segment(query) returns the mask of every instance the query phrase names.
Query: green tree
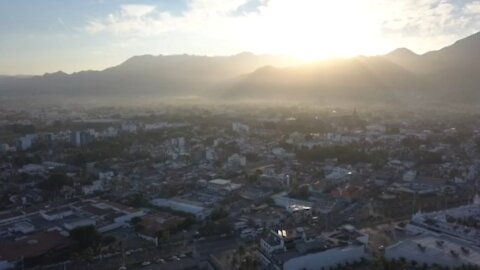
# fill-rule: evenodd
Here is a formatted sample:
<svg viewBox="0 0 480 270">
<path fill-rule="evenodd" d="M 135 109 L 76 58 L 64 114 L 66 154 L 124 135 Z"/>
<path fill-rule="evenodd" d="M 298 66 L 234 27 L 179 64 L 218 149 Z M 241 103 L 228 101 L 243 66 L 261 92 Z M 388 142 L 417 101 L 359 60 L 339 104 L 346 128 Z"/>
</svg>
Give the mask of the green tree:
<svg viewBox="0 0 480 270">
<path fill-rule="evenodd" d="M 59 192 L 63 186 L 67 184 L 68 180 L 66 175 L 61 173 L 52 173 L 54 174 L 50 174 L 48 178 L 43 181 L 39 183 L 38 187 L 43 190 L 49 192 Z"/>
<path fill-rule="evenodd" d="M 307 185 L 302 185 L 295 188 L 291 191 L 290 191 L 288 195 L 291 197 L 301 199 L 308 199 L 308 198 L 310 195 L 309 186 Z"/>
<path fill-rule="evenodd" d="M 227 217 L 228 215 L 227 211 L 222 207 L 216 209 L 211 213 L 210 218 L 214 221 L 216 221 L 223 218 Z"/>
<path fill-rule="evenodd" d="M 75 243 L 78 251 L 83 251 L 89 248 L 96 250 L 101 246 L 102 237 L 95 228 L 94 226 L 90 225 L 88 226 L 84 226 L 73 229 L 70 233 L 70 237 Z"/>
<path fill-rule="evenodd" d="M 161 235 L 161 237 L 162 241 L 167 242 L 170 238 L 170 234 L 169 230 L 164 230 Z"/>
</svg>

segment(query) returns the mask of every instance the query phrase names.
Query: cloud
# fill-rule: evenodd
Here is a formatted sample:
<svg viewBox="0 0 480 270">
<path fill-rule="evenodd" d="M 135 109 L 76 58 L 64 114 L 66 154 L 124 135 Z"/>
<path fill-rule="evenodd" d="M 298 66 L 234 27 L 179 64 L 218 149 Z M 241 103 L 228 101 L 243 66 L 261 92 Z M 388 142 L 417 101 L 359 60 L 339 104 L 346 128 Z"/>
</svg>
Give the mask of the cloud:
<svg viewBox="0 0 480 270">
<path fill-rule="evenodd" d="M 382 29 L 385 34 L 401 34 L 405 36 L 432 36 L 450 34 L 466 28 L 470 22 L 462 13 L 460 7 L 454 5 L 453 1 L 439 0 L 405 0 L 403 1 L 391 1 L 395 4 L 387 5 Z"/>
<path fill-rule="evenodd" d="M 155 6 L 149 5 L 122 5 L 121 8 L 121 16 L 125 18 L 140 18 L 147 15 L 151 13 L 155 10 Z"/>
<path fill-rule="evenodd" d="M 90 20 L 85 28 L 86 31 L 93 34 L 103 32 L 107 32 L 119 35 L 135 35 L 146 36 L 155 34 L 167 30 L 164 28 L 158 26 L 167 25 L 162 22 L 167 21 L 170 16 L 168 13 L 162 13 L 156 10 L 156 7 L 151 5 L 122 5 L 119 12 L 109 14 L 107 18 Z"/>
<path fill-rule="evenodd" d="M 471 3 L 466 4 L 464 8 L 464 12 L 468 14 L 473 14 L 480 15 L 480 1 L 476 1 Z"/>
<path fill-rule="evenodd" d="M 246 15 L 250 13 L 256 13 L 260 12 L 260 8 L 265 5 L 268 4 L 268 0 L 250 0 L 244 4 L 240 6 L 234 11 L 230 14 L 234 16 L 239 16 Z"/>
<path fill-rule="evenodd" d="M 218 26 L 222 26 L 229 18 L 228 14 L 246 3 L 248 0 L 234 0 L 230 1 L 218 0 L 191 0 L 188 9 L 183 15 L 175 16 L 170 12 L 157 9 L 155 6 L 145 5 L 123 5 L 119 11 L 109 14 L 106 18 L 94 19 L 89 21 L 85 28 L 86 31 L 93 34 L 102 32 L 109 33 L 119 36 L 139 36 L 143 37 L 160 35 L 164 33 L 173 31 L 182 32 L 196 31 L 205 32 L 210 32 Z"/>
<path fill-rule="evenodd" d="M 69 32 L 73 32 L 73 29 L 68 25 L 67 25 L 61 17 L 57 17 L 57 22 L 58 24 L 64 31 Z"/>
<path fill-rule="evenodd" d="M 355 54 L 360 53 L 371 54 L 392 49 L 396 46 L 406 46 L 421 52 L 432 49 L 474 32 L 479 25 L 477 16 L 480 12 L 480 1 L 469 1 L 463 4 L 453 0 L 270 0 L 189 0 L 187 10 L 178 15 L 174 15 L 168 11 L 159 9 L 151 5 L 124 5 L 117 11 L 104 18 L 91 19 L 84 28 L 91 34 L 107 33 L 126 40 L 142 38 L 149 38 L 159 43 L 168 43 L 173 47 L 190 52 L 202 47 L 202 51 L 236 50 L 250 50 L 260 52 L 283 53 L 294 53 L 300 51 L 307 54 L 330 55 Z"/>
</svg>

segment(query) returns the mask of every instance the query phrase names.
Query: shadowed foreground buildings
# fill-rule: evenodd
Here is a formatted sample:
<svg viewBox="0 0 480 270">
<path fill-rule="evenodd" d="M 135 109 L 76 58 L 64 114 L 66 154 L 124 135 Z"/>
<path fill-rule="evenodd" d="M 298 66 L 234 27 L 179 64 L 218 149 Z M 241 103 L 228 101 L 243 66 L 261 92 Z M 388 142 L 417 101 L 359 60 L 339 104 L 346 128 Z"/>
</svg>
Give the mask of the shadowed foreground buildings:
<svg viewBox="0 0 480 270">
<path fill-rule="evenodd" d="M 4 264 L 29 267 L 56 264 L 66 265 L 67 269 L 90 266 L 91 270 L 117 268 L 124 262 L 128 269 L 143 268 L 142 263 L 153 269 L 205 268 L 209 263 L 217 269 L 231 269 L 235 264 L 244 269 L 266 268 L 319 270 L 317 266 L 329 268 L 347 264 L 371 267 L 388 247 L 400 241 L 420 241 L 424 233 L 438 232 L 433 237 L 450 236 L 479 241 L 474 229 L 478 221 L 478 205 L 458 207 L 469 202 L 475 193 L 480 169 L 480 123 L 477 115 L 436 114 L 388 111 L 384 113 L 348 109 L 252 106 L 180 107 L 155 109 L 134 108 L 65 108 L 1 110 L 0 135 L 0 258 Z M 54 231 L 59 232 L 70 244 L 61 242 L 55 246 L 29 244 L 25 239 Z M 34 253 L 10 252 L 14 244 L 43 248 Z M 90 234 L 90 241 L 86 243 L 72 236 L 72 230 Z M 452 256 L 467 257 L 462 249 L 454 246 Z M 424 243 L 425 255 L 434 254 L 434 247 Z M 476 243 L 461 244 L 474 254 Z M 394 227 L 404 228 L 394 236 Z M 82 139 L 81 132 L 91 135 Z"/>
<path fill-rule="evenodd" d="M 301 227 L 291 230 L 286 230 L 270 231 L 268 235 L 260 240 L 260 245 L 257 252 L 257 257 L 262 269 L 282 269 L 286 270 L 303 269 L 328 269 L 332 267 L 360 262 L 365 258 L 368 241 L 368 236 L 360 232 L 350 225 L 345 225 L 338 230 L 331 233 L 319 234 L 311 233 L 304 231 Z"/>
<path fill-rule="evenodd" d="M 474 200 L 473 204 L 468 205 L 436 212 L 424 213 L 418 213 L 414 215 L 411 220 L 403 229 L 411 236 L 390 246 L 385 249 L 385 257 L 387 260 L 411 262 L 416 265 L 440 266 L 452 269 L 453 268 L 469 266 L 480 267 L 480 232 L 478 227 L 480 215 L 480 197 L 477 195 Z"/>
<path fill-rule="evenodd" d="M 389 246 L 385 251 L 385 257 L 387 260 L 391 260 L 411 262 L 416 265 L 427 265 L 432 266 L 436 265 L 451 268 L 466 266 L 480 266 L 480 248 L 476 247 L 457 239 L 442 236 L 422 235 L 402 241 L 392 246 Z"/>
<path fill-rule="evenodd" d="M 14 267 L 17 261 L 21 263 L 24 258 L 28 258 L 30 260 L 38 260 L 39 264 L 41 261 L 41 257 L 48 253 L 52 255 L 59 253 L 62 249 L 67 248 L 71 245 L 71 241 L 66 234 L 56 230 L 51 230 L 53 231 L 39 232 L 19 239 L 11 240 L 4 240 L 0 246 L 0 269 L 9 269 Z"/>
</svg>

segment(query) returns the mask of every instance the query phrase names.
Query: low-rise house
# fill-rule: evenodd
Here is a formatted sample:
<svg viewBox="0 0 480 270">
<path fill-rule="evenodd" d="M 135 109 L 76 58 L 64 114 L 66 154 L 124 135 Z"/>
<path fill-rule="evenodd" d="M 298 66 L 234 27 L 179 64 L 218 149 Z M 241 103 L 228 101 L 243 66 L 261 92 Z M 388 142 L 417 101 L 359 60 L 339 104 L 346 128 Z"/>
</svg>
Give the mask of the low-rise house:
<svg viewBox="0 0 480 270">
<path fill-rule="evenodd" d="M 172 229 L 177 228 L 181 223 L 185 221 L 185 218 L 178 216 L 173 215 L 163 212 L 158 212 L 154 214 L 150 214 L 142 217 L 140 222 L 136 224 L 137 235 L 143 239 L 153 242 L 157 247 L 160 241 L 159 236 L 161 236 L 162 232 L 168 231 Z"/>
<path fill-rule="evenodd" d="M 152 204 L 159 207 L 165 207 L 170 209 L 187 213 L 194 215 L 196 218 L 202 220 L 209 216 L 212 211 L 212 209 L 198 202 L 189 201 L 184 199 L 176 198 L 168 199 L 159 198 L 151 200 Z"/>
<path fill-rule="evenodd" d="M 240 188 L 242 184 L 237 184 L 232 182 L 231 180 L 219 179 L 209 180 L 207 187 L 209 190 L 222 194 L 227 194 Z"/>
<path fill-rule="evenodd" d="M 69 207 L 60 207 L 62 208 L 58 208 L 46 211 L 41 211 L 40 213 L 43 218 L 49 221 L 57 220 L 62 219 L 73 214 L 72 209 Z"/>
</svg>

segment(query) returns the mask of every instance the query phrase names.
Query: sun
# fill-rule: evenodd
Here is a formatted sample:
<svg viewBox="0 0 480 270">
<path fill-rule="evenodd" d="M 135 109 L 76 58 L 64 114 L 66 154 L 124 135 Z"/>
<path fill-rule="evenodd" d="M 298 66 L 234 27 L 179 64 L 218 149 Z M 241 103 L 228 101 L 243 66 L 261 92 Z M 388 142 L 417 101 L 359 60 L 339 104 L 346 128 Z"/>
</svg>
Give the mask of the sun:
<svg viewBox="0 0 480 270">
<path fill-rule="evenodd" d="M 378 44 L 375 40 L 376 30 L 378 25 L 373 8 L 361 1 L 337 0 L 333 1 L 317 0 L 298 0 L 294 1 L 281 0 L 273 1 L 271 5 L 265 8 L 256 22 L 252 42 L 260 41 L 258 45 L 262 50 L 275 53 L 293 55 L 305 60 L 309 60 L 336 57 L 349 57 L 378 50 Z"/>
</svg>

